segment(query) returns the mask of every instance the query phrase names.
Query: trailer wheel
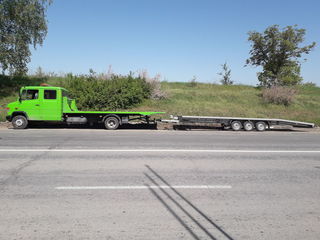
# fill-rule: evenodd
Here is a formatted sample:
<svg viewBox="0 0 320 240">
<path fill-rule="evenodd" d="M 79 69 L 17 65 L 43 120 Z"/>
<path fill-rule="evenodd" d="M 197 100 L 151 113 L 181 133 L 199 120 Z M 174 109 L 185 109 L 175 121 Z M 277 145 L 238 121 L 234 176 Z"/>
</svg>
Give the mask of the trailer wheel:
<svg viewBox="0 0 320 240">
<path fill-rule="evenodd" d="M 234 131 L 238 131 L 241 130 L 242 126 L 241 122 L 239 121 L 234 121 L 231 123 L 231 127 Z"/>
<path fill-rule="evenodd" d="M 26 117 L 21 115 L 19 115 L 15 116 L 12 120 L 12 124 L 15 130 L 16 129 L 25 129 L 28 125 L 28 121 Z"/>
<path fill-rule="evenodd" d="M 110 130 L 114 130 L 118 128 L 119 126 L 119 122 L 118 118 L 114 117 L 110 117 L 106 118 L 104 122 L 105 126 L 106 129 Z"/>
<path fill-rule="evenodd" d="M 256 123 L 256 127 L 257 131 L 265 131 L 266 129 L 266 123 L 261 121 Z"/>
<path fill-rule="evenodd" d="M 252 131 L 254 128 L 254 124 L 253 123 L 249 121 L 245 121 L 243 125 L 244 125 L 245 132 L 246 131 Z"/>
</svg>

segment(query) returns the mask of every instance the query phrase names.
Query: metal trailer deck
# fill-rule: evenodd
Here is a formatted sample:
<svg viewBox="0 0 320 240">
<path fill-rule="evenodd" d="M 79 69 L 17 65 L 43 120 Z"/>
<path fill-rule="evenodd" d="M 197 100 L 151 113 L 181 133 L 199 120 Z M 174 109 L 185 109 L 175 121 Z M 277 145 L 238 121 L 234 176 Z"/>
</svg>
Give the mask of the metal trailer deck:
<svg viewBox="0 0 320 240">
<path fill-rule="evenodd" d="M 255 130 L 259 131 L 263 131 L 277 125 L 284 125 L 296 127 L 311 128 L 315 127 L 315 124 L 306 122 L 295 121 L 282 119 L 257 118 L 230 117 L 208 116 L 179 116 L 175 117 L 171 117 L 174 119 L 170 121 L 179 125 L 185 125 L 192 126 L 192 124 L 219 124 L 225 128 L 232 128 L 235 132 L 243 129 L 247 131 Z"/>
</svg>

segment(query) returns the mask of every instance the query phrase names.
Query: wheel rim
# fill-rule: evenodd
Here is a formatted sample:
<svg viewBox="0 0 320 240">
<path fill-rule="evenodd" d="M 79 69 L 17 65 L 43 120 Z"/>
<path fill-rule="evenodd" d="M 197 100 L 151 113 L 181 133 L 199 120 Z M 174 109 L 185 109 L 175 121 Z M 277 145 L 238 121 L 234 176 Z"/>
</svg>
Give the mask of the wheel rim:
<svg viewBox="0 0 320 240">
<path fill-rule="evenodd" d="M 15 122 L 16 126 L 21 127 L 24 123 L 25 122 L 21 119 L 17 119 Z"/>
<path fill-rule="evenodd" d="M 264 124 L 260 123 L 257 125 L 257 129 L 260 131 L 263 131 L 265 128 Z"/>
<path fill-rule="evenodd" d="M 249 131 L 253 129 L 253 125 L 252 124 L 248 122 L 248 123 L 245 124 L 245 129 Z"/>
<path fill-rule="evenodd" d="M 113 120 L 109 120 L 107 123 L 108 128 L 114 128 L 116 126 L 116 122 Z"/>
<path fill-rule="evenodd" d="M 234 122 L 232 126 L 233 130 L 240 130 L 241 128 L 241 127 L 240 123 L 236 122 L 235 123 Z"/>
</svg>

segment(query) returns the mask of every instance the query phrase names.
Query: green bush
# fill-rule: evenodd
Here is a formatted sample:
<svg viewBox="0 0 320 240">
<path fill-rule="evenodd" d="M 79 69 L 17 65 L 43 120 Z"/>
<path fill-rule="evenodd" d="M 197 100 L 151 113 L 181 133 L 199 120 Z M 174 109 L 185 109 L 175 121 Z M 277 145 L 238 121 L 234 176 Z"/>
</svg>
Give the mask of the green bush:
<svg viewBox="0 0 320 240">
<path fill-rule="evenodd" d="M 13 94 L 17 94 L 19 90 L 22 86 L 31 86 L 33 85 L 38 86 L 39 84 L 47 81 L 47 78 L 43 77 L 39 77 L 17 76 L 12 76 L 0 75 L 0 98 L 6 97 L 11 95 Z"/>
<path fill-rule="evenodd" d="M 118 76 L 114 75 L 109 79 L 98 78 L 91 74 L 91 75 L 74 76 L 70 74 L 65 77 L 67 79 L 61 84 L 70 92 L 72 97 L 76 100 L 78 108 L 82 110 L 116 110 L 129 108 L 141 103 L 145 99 L 149 98 L 151 93 L 151 86 L 142 78 L 138 77 L 134 77 L 130 75 L 126 76 Z"/>
</svg>

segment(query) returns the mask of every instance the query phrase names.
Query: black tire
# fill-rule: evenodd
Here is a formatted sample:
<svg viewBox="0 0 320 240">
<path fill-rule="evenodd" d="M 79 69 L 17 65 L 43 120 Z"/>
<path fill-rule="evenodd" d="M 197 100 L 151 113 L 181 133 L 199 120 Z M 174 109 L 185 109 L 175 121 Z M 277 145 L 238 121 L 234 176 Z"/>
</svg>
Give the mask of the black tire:
<svg viewBox="0 0 320 240">
<path fill-rule="evenodd" d="M 23 129 L 27 128 L 28 124 L 28 121 L 26 117 L 22 115 L 16 115 L 18 116 L 13 117 L 12 122 L 13 128 L 16 129 Z"/>
<path fill-rule="evenodd" d="M 234 131 L 238 131 L 242 129 L 242 123 L 239 121 L 234 121 L 231 123 L 231 127 Z"/>
<path fill-rule="evenodd" d="M 252 131 L 254 128 L 254 124 L 253 123 L 249 121 L 245 121 L 243 125 L 245 131 Z"/>
<path fill-rule="evenodd" d="M 105 128 L 109 130 L 115 130 L 119 127 L 120 123 L 118 118 L 114 117 L 107 117 L 104 122 Z"/>
<path fill-rule="evenodd" d="M 257 132 L 258 131 L 265 131 L 267 126 L 267 124 L 265 122 L 261 121 L 260 121 L 255 124 Z"/>
</svg>

